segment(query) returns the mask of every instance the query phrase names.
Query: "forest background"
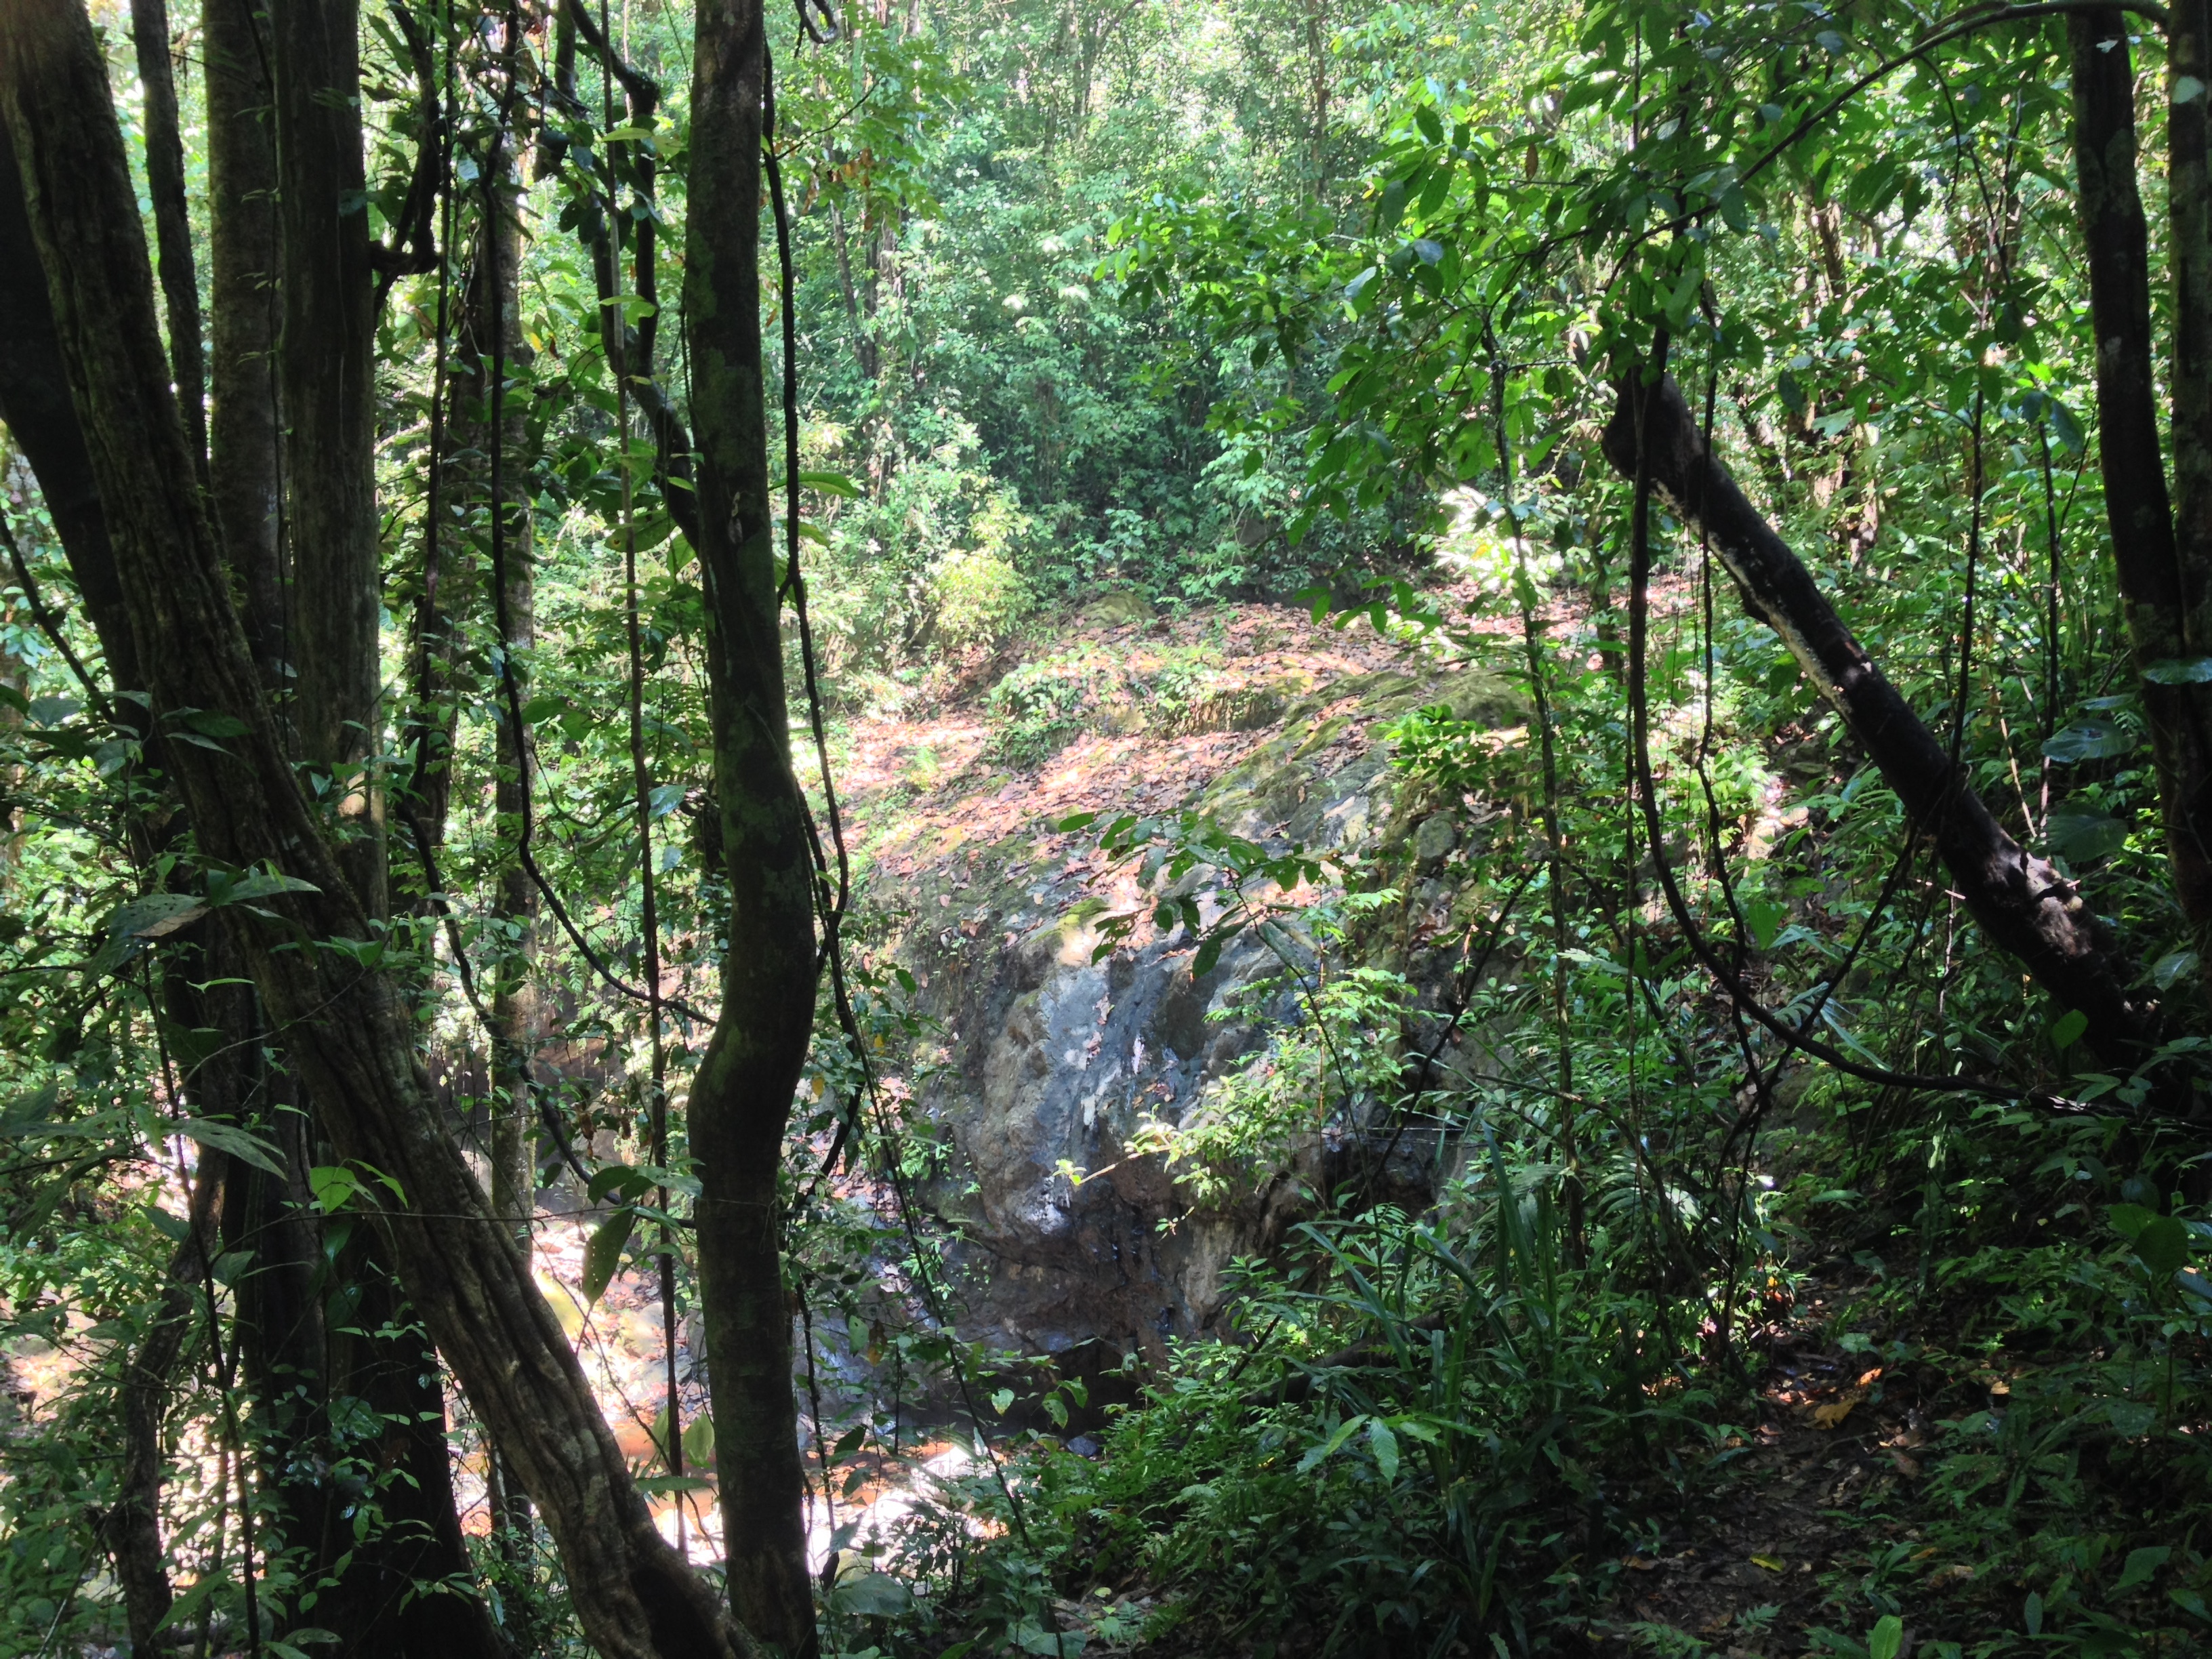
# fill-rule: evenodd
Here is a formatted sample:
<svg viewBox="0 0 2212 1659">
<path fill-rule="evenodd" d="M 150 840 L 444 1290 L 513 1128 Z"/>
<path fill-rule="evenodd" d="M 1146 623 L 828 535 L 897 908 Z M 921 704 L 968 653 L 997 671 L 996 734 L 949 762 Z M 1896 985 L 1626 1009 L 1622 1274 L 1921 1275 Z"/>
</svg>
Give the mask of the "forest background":
<svg viewBox="0 0 2212 1659">
<path fill-rule="evenodd" d="M 42 76 L 71 8 L 30 0 L 0 30 L 0 83 L 29 211 L 6 255 L 5 870 L 0 870 L 0 1316 L 12 1397 L 0 1446 L 0 1650 L 276 1654 L 665 1652 L 701 1642 L 842 1653 L 2189 1653 L 2212 1627 L 2204 1437 L 2212 1382 L 2202 1065 L 2212 928 L 2212 20 L 2200 5 L 1384 4 L 711 6 L 95 8 L 75 82 Z M 1090 811 L 1024 825 L 1134 883 L 1066 918 L 1101 959 L 1165 943 L 1201 981 L 1242 938 L 1279 963 L 1243 1016 L 1264 1037 L 1189 1110 L 1141 1131 L 1194 1221 L 1292 1176 L 1297 1222 L 1241 1267 L 1224 1332 L 1086 1377 L 965 1339 L 946 1190 L 961 1175 L 930 1100 L 945 1049 L 896 951 L 914 899 L 868 854 L 882 816 L 987 787 L 1013 801 L 1125 703 L 1186 715 L 1223 671 L 1212 645 L 1133 671 L 1135 634 L 1264 611 L 1284 627 L 1365 629 L 1428 672 L 1480 668 L 1513 687 L 1513 720 L 1401 710 L 1386 733 L 1399 834 L 1357 854 L 1089 788 Z M 66 112 L 118 132 L 182 454 L 213 470 L 258 715 L 144 691 L 228 619 L 118 647 L 81 550 L 87 510 L 135 545 L 63 199 Z M 383 1143 L 343 1129 L 349 1062 L 266 940 L 289 928 L 320 985 L 386 987 L 435 1114 Z M 218 840 L 192 769 L 261 739 L 283 735 L 323 878 Z M 406 1218 L 440 1218 L 392 1146 L 430 1172 L 476 1159 L 454 1214 L 508 1226 L 479 1321 L 441 1322 Z M 956 708 L 989 733 L 963 775 L 921 766 L 849 827 L 833 789 L 864 727 Z M 779 842 L 816 927 L 770 1007 L 748 872 L 795 774 Z M 326 530 L 352 512 L 357 707 L 323 730 Z M 649 1292 L 651 1367 L 601 1369 L 588 1309 L 618 1283 Z M 750 1040 L 792 1048 L 789 1121 L 717 1071 Z M 45 268 L 69 380 L 33 384 L 21 281 Z M 349 404 L 313 351 L 352 331 L 372 371 L 350 438 L 309 413 Z M 241 131 L 288 170 L 332 118 L 360 165 L 240 181 Z M 219 481 L 243 444 L 269 456 L 264 514 L 234 534 Z M 354 252 L 321 320 L 303 250 L 341 225 Z M 82 422 L 103 489 L 57 489 L 56 434 Z M 1377 1177 L 1408 1139 L 1438 1152 L 1422 1202 Z M 491 1379 L 540 1376 L 571 1450 Z M 258 437 L 226 421 L 250 373 L 277 383 Z M 323 443 L 358 459 L 357 502 L 331 504 Z M 264 221 L 279 254 L 240 266 L 237 227 Z M 726 1192 L 779 1226 L 715 1232 Z M 892 1489 L 881 1525 L 827 1518 Z M 285 220 L 315 183 L 328 223 Z"/>
</svg>

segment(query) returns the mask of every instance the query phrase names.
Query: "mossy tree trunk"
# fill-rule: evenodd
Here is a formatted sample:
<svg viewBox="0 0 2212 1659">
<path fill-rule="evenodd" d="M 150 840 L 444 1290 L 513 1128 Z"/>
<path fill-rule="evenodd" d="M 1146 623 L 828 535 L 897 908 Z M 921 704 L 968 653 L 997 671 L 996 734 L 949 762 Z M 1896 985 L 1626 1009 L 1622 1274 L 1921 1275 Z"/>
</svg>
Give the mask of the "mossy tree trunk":
<svg viewBox="0 0 2212 1659">
<path fill-rule="evenodd" d="M 779 1254 L 778 1176 L 787 1119 L 809 1041 L 817 973 L 806 811 L 790 761 L 764 398 L 759 269 L 762 114 L 768 54 L 760 0 L 702 0 L 697 9 L 684 294 L 698 468 L 698 549 L 706 598 L 714 781 L 731 905 L 720 1017 L 691 1090 L 688 1130 L 702 1184 L 696 1237 L 730 1589 L 734 1609 L 756 1634 L 799 1659 L 817 1649 L 804 1528 L 804 1484 L 793 1385 L 792 1316 Z"/>
</svg>

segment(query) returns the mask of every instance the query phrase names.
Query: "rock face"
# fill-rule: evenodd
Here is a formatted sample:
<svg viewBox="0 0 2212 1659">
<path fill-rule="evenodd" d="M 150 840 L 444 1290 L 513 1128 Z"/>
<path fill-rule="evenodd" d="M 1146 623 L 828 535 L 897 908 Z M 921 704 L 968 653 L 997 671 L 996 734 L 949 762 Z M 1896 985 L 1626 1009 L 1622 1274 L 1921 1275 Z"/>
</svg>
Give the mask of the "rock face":
<svg viewBox="0 0 2212 1659">
<path fill-rule="evenodd" d="M 1158 1158 L 1131 1156 L 1128 1142 L 1147 1116 L 1179 1123 L 1230 1066 L 1299 1016 L 1296 994 L 1285 986 L 1250 1006 L 1253 982 L 1282 972 L 1274 951 L 1245 934 L 1202 977 L 1194 980 L 1192 940 L 1139 931 L 1097 962 L 1097 921 L 1081 920 L 1085 898 L 1146 911 L 1131 871 L 1107 869 L 1091 835 L 1052 835 L 1048 824 L 1076 806 L 1157 811 L 1193 806 L 1241 836 L 1340 854 L 1415 880 L 1449 852 L 1450 820 L 1408 821 L 1381 733 L 1413 708 L 1444 702 L 1461 716 L 1510 724 L 1521 719 L 1512 692 L 1489 676 L 1423 673 L 1371 672 L 1223 698 L 1238 732 L 1180 732 L 1176 741 L 1210 748 L 1215 763 L 1154 777 L 1161 740 L 1105 736 L 1076 744 L 1030 780 L 1017 780 L 989 799 L 1024 820 L 1019 832 L 987 836 L 939 823 L 936 842 L 880 860 L 871 894 L 879 906 L 890 894 L 911 919 L 896 939 L 896 958 L 916 976 L 921 1009 L 946 1036 L 946 1063 L 921 1091 L 920 1102 L 946 1133 L 950 1158 L 925 1197 L 960 1240 L 951 1249 L 964 1334 L 1019 1353 L 1113 1359 L 1219 1328 L 1233 1260 L 1269 1249 L 1310 1207 L 1310 1192 L 1345 1149 L 1316 1142 L 1219 1207 L 1195 1214 Z M 1274 717 L 1253 730 L 1255 706 Z"/>
</svg>

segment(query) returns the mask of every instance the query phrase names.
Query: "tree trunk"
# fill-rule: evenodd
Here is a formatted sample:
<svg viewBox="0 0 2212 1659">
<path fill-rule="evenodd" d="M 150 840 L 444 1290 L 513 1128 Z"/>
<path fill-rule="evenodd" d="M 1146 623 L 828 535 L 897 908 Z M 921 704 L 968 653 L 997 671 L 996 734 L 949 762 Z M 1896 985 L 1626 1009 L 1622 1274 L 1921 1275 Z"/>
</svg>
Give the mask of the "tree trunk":
<svg viewBox="0 0 2212 1659">
<path fill-rule="evenodd" d="M 538 894 L 519 856 L 504 859 L 496 874 L 492 910 L 505 954 L 493 966 L 490 1158 L 494 1211 L 515 1220 L 514 1237 L 527 1261 L 532 1244 L 529 1218 L 536 1198 L 526 1134 L 531 1119 L 528 1059 L 538 1039 L 539 1006 L 536 983 Z M 503 147 L 498 211 L 484 210 L 480 222 L 481 246 L 471 288 L 464 359 L 473 369 L 471 427 L 482 446 L 490 436 L 493 343 L 496 335 L 505 364 L 514 365 L 526 347 L 519 312 L 521 239 L 516 195 L 520 187 L 512 149 Z M 510 663 L 535 647 L 533 514 L 525 465 L 528 425 L 526 400 L 509 391 L 501 399 L 500 500 L 491 500 L 489 467 L 478 463 L 471 473 L 483 511 L 501 514 L 507 632 L 500 645 Z M 517 732 L 502 701 L 495 709 L 495 805 L 501 844 L 517 832 L 526 802 L 527 733 Z M 485 607 L 494 619 L 501 607 Z"/>
<path fill-rule="evenodd" d="M 152 274 L 99 48 L 76 0 L 12 0 L 0 10 L 0 111 L 15 138 L 24 192 L 135 635 L 163 643 L 147 665 L 156 720 L 188 708 L 231 716 L 244 729 L 219 750 L 175 744 L 174 775 L 204 856 L 217 867 L 261 867 L 289 878 L 294 890 L 221 912 L 339 1158 L 356 1163 L 368 1180 L 361 1200 L 414 1304 L 503 1453 L 534 1497 L 562 1553 L 574 1606 L 589 1638 L 611 1659 L 734 1655 L 750 1644 L 658 1534 L 559 1326 L 459 1157 L 415 1052 L 412 1007 L 392 971 L 361 959 L 369 920 L 290 768 L 228 594 L 226 574 L 173 399 L 152 305 Z"/>
<path fill-rule="evenodd" d="M 276 351 L 279 303 L 275 197 L 276 179 L 266 50 L 253 0 L 219 0 L 203 8 L 210 210 L 211 392 L 209 438 L 212 503 L 256 662 L 271 693 L 289 690 L 285 597 L 281 559 L 279 427 Z"/>
<path fill-rule="evenodd" d="M 1865 748 L 1915 823 L 1931 834 L 1951 878 L 1983 930 L 2061 1004 L 2088 1018 L 2085 1037 L 2108 1065 L 2124 1066 L 2142 1057 L 2154 1030 L 2155 1010 L 2130 994 L 2135 975 L 2087 903 L 2047 861 L 2026 853 L 1996 822 L 1948 751 L 1865 653 L 1806 569 L 1708 451 L 1696 420 L 1669 378 L 1648 399 L 1643 446 L 1650 476 L 1689 522 L 1702 524 L 1753 615 L 1779 634 L 1806 674 Z M 1635 477 L 1638 461 L 1635 382 L 1625 385 L 1602 440 L 1607 459 L 1625 477 Z"/>
<path fill-rule="evenodd" d="M 134 1654 L 156 1653 L 158 1627 L 173 1602 L 159 1522 L 164 1464 L 162 1431 L 176 1364 L 183 1353 L 209 1266 L 229 1160 L 210 1151 L 203 1154 L 191 1199 L 188 1237 L 178 1247 L 140 1346 L 128 1359 L 123 1383 L 123 1450 L 116 1503 L 100 1517 L 100 1536 L 115 1562 Z"/>
<path fill-rule="evenodd" d="M 14 144 L 3 124 L 0 125 L 0 413 L 32 467 L 106 662 L 111 685 L 119 690 L 142 690 L 146 687 L 128 621 L 89 450 L 70 390 L 49 296 L 27 211 Z M 119 718 L 131 720 L 137 705 L 126 701 L 116 704 Z"/>
<path fill-rule="evenodd" d="M 132 27 L 137 62 L 144 97 L 146 164 L 159 252 L 159 272 L 169 332 L 175 393 L 195 456 L 204 465 L 207 441 L 202 332 L 166 0 L 131 0 Z"/>
<path fill-rule="evenodd" d="M 2212 155 L 2207 153 L 2212 131 L 2212 8 L 2206 0 L 2178 0 L 2168 33 L 2169 100 L 2169 256 L 2174 277 L 2175 330 L 2171 380 L 2176 538 L 2184 650 L 2191 658 L 2212 653 Z M 2165 813 L 2178 890 L 2185 873 L 2191 886 L 2182 902 L 2198 955 L 2200 985 L 2212 994 L 2212 684 L 2189 684 L 2159 693 L 2186 700 L 2185 726 L 2194 742 L 2184 746 L 2184 774 L 2174 781 L 2179 807 Z"/>
<path fill-rule="evenodd" d="M 2153 364 L 2147 227 L 2136 180 L 2133 78 L 2124 15 L 2117 10 L 2069 16 L 2078 203 L 2090 280 L 2101 470 L 2117 576 L 2152 745 L 2175 894 L 2212 985 L 2212 688 L 2143 677 L 2161 664 L 2212 653 L 2212 636 L 2192 635 L 2192 599 L 2201 609 L 2212 563 L 2212 370 L 2203 289 L 2212 279 L 2205 269 L 2204 93 L 2176 109 L 2172 256 L 2179 310 L 2174 382 L 2176 468 L 2193 581 L 2186 576 L 2162 465 Z M 2187 0 L 2176 13 L 2174 75 L 2203 50 L 2202 0 Z"/>
<path fill-rule="evenodd" d="M 296 621 L 295 714 L 302 759 L 331 775 L 342 826 L 341 860 L 365 912 L 380 915 L 386 903 L 380 791 L 363 764 L 379 750 L 379 536 L 374 497 L 374 281 L 366 205 L 356 0 L 287 0 L 271 9 L 283 307 L 279 370 L 289 435 L 285 455 Z"/>
<path fill-rule="evenodd" d="M 787 1116 L 809 1042 L 817 970 L 805 805 L 790 764 L 767 447 L 758 270 L 765 39 L 760 0 L 705 0 L 698 6 L 684 296 L 698 453 L 699 556 L 706 600 L 714 782 L 732 904 L 721 1012 L 691 1091 L 688 1129 L 702 1183 L 696 1237 L 730 1589 L 735 1610 L 756 1635 L 800 1659 L 817 1650 L 803 1520 L 804 1481 L 793 1388 L 791 1317 L 779 1254 L 778 1174 Z"/>
</svg>

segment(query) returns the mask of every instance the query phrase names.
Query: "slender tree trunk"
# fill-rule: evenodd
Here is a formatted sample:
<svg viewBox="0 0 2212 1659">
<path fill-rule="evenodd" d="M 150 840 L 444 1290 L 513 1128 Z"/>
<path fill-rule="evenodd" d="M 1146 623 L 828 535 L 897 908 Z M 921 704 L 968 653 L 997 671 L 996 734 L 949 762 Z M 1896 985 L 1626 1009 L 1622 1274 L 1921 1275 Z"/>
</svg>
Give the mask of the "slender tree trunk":
<svg viewBox="0 0 2212 1659">
<path fill-rule="evenodd" d="M 696 1237 L 730 1592 L 738 1614 L 757 1636 L 803 1659 L 817 1650 L 803 1521 L 804 1483 L 793 1395 L 791 1317 L 780 1258 L 777 1179 L 788 1109 L 808 1046 L 817 972 L 805 807 L 790 763 L 768 458 L 760 313 L 761 138 L 767 50 L 760 0 L 702 0 L 697 12 L 684 302 L 692 368 L 692 405 L 699 454 L 699 555 L 706 596 L 714 781 L 732 905 L 720 1016 L 691 1090 L 688 1131 L 702 1184 Z"/>
<path fill-rule="evenodd" d="M 828 209 L 841 295 L 854 338 L 855 356 L 864 375 L 872 381 L 876 374 L 873 340 L 862 315 L 854 278 L 848 238 L 841 210 L 834 201 Z"/>
<path fill-rule="evenodd" d="M 2184 651 L 2192 658 L 2212 653 L 2212 155 L 2207 152 L 2212 122 L 2212 5 L 2206 0 L 2178 0 L 2168 33 L 2169 101 L 2168 150 L 2169 257 L 2173 274 L 2175 329 L 2171 380 L 2176 542 Z M 2159 691 L 2161 698 L 2186 703 L 2166 716 L 2185 722 L 2191 741 L 2179 744 L 2181 768 L 2172 790 L 2179 806 L 2166 812 L 2178 890 L 2189 882 L 2183 902 L 2200 962 L 2200 984 L 2212 999 L 2212 684 L 2192 683 Z"/>
<path fill-rule="evenodd" d="M 1310 198 L 1319 203 L 1326 191 L 1328 183 L 1328 148 L 1329 90 L 1328 53 L 1329 21 L 1327 0 L 1304 0 L 1304 24 L 1309 61 L 1310 142 Z"/>
<path fill-rule="evenodd" d="M 210 198 L 211 353 L 209 442 L 213 508 L 235 580 L 240 609 L 264 684 L 275 692 L 287 687 L 288 650 L 281 544 L 279 424 L 276 352 L 279 303 L 276 213 L 276 174 L 267 44 L 258 0 L 215 0 L 203 9 Z"/>
<path fill-rule="evenodd" d="M 356 0 L 286 0 L 271 9 L 283 307 L 279 367 L 289 438 L 285 457 L 296 616 L 296 720 L 302 759 L 329 774 L 344 836 L 341 859 L 365 912 L 380 915 L 386 903 L 380 791 L 364 764 L 380 749 L 379 532 L 374 498 L 374 282 L 365 196 Z"/>
<path fill-rule="evenodd" d="M 146 160 L 159 251 L 159 273 L 164 298 L 176 395 L 195 455 L 204 464 L 207 440 L 202 331 L 166 0 L 131 0 L 132 26 L 137 62 L 143 91 Z"/>
<path fill-rule="evenodd" d="M 645 416 L 656 444 L 656 472 L 664 506 L 688 540 L 696 546 L 699 537 L 690 470 L 691 442 L 683 421 L 653 373 L 655 317 L 649 315 L 634 328 L 617 300 L 622 283 L 622 240 L 604 205 L 595 202 L 583 212 L 580 228 L 591 251 L 599 303 L 602 347 L 609 364 L 622 364 L 629 396 Z M 562 0 L 561 16 L 624 92 L 629 125 L 652 130 L 660 94 L 657 83 L 623 59 L 600 30 L 587 0 Z M 641 216 L 633 246 L 634 295 L 658 307 L 650 220 Z M 650 200 L 655 175 L 648 156 L 635 160 L 634 175 L 640 196 Z"/>
<path fill-rule="evenodd" d="M 2133 996 L 2135 973 L 2085 900 L 2047 861 L 2026 853 L 1996 821 L 1948 753 L 1850 634 L 1802 563 L 1765 521 L 1705 445 L 1698 423 L 1669 378 L 1646 401 L 1644 447 L 1650 477 L 1692 524 L 1702 522 L 1752 614 L 1778 633 L 1814 686 L 1841 715 L 1913 819 L 1929 829 L 1954 882 L 1984 931 L 2061 1004 L 2087 1018 L 2087 1040 L 2108 1065 L 2124 1066 L 2142 1057 L 2154 1030 L 2154 1010 Z M 1606 456 L 1623 477 L 1636 477 L 1638 458 L 1635 382 L 1623 391 L 1603 438 Z"/>
<path fill-rule="evenodd" d="M 493 1209 L 501 1216 L 520 1218 L 514 1234 L 526 1261 L 532 1248 L 528 1218 L 535 1197 L 526 1133 L 530 1118 L 527 1058 L 538 1040 L 539 1004 L 536 981 L 538 895 L 519 857 L 504 861 L 495 878 L 493 911 L 500 937 L 513 939 L 510 952 L 495 965 L 492 981 L 492 1124 L 489 1139 Z M 470 296 L 464 358 L 471 365 L 471 428 L 482 443 L 490 439 L 492 338 L 497 333 L 506 364 L 516 364 L 526 349 L 519 313 L 521 241 L 511 149 L 502 148 L 510 175 L 496 193 L 500 210 L 483 214 L 478 234 L 489 244 L 477 257 Z M 479 460 L 470 473 L 483 514 L 502 515 L 507 633 L 501 643 L 511 663 L 535 646 L 533 524 L 526 469 L 527 405 L 510 387 L 501 400 L 501 500 L 490 500 L 490 470 Z M 526 807 L 524 769 L 532 763 L 526 733 L 518 732 L 502 707 L 495 715 L 494 794 L 502 844 L 512 836 Z"/>
<path fill-rule="evenodd" d="M 177 1249 L 141 1345 L 128 1360 L 123 1386 L 123 1449 L 117 1501 L 100 1519 L 100 1538 L 115 1562 L 134 1653 L 153 1655 L 158 1647 L 157 1629 L 173 1601 L 159 1521 L 161 1492 L 165 1469 L 162 1431 L 177 1364 L 183 1353 L 210 1261 L 225 1186 L 228 1158 L 211 1152 L 203 1155 L 191 1198 L 188 1237 Z"/>
<path fill-rule="evenodd" d="M 2147 226 L 2136 179 L 2133 77 L 2124 15 L 2116 10 L 2069 15 L 2078 200 L 2087 262 L 2094 334 L 2100 457 L 2117 576 L 2152 744 L 2174 890 L 2212 988 L 2212 688 L 2166 683 L 2156 665 L 2212 652 L 2212 635 L 2192 635 L 2192 598 L 2202 606 L 2212 567 L 2212 392 L 2204 381 L 2212 369 L 2212 318 L 2203 312 L 2207 272 L 2203 91 L 2174 111 L 2173 262 L 2179 304 L 2174 399 L 2176 465 L 2191 578 L 2185 572 L 2163 469 L 2153 363 Z M 2203 0 L 2186 0 L 2176 15 L 2174 74 L 2203 73 Z"/>
<path fill-rule="evenodd" d="M 173 769 L 204 857 L 231 867 L 265 866 L 296 884 L 283 894 L 221 913 L 338 1158 L 376 1171 L 361 1200 L 409 1294 L 496 1442 L 538 1504 L 562 1553 L 574 1606 L 589 1638 L 611 1659 L 734 1655 L 750 1644 L 657 1533 L 574 1354 L 447 1131 L 416 1052 L 411 1002 L 391 969 L 365 965 L 344 943 L 368 938 L 368 918 L 289 763 L 228 593 L 228 579 L 173 398 L 152 302 L 152 275 L 100 53 L 86 14 L 76 0 L 12 0 L 0 10 L 0 112 L 12 136 L 70 384 L 83 421 L 133 634 L 163 642 L 147 665 L 156 718 L 185 708 L 231 715 L 245 728 L 216 750 L 179 744 Z"/>
</svg>

